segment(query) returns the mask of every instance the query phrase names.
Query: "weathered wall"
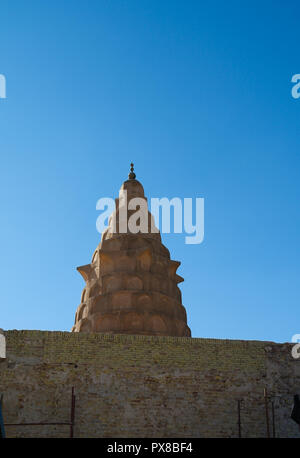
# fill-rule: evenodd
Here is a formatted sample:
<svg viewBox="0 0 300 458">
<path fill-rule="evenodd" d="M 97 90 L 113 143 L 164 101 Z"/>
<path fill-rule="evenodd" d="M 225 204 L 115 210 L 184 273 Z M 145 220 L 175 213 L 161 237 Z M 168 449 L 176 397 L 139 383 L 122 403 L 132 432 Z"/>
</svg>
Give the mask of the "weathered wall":
<svg viewBox="0 0 300 458">
<path fill-rule="evenodd" d="M 266 426 L 263 390 L 266 386 L 269 393 L 274 395 L 276 428 L 276 435 L 280 437 L 300 437 L 299 428 L 289 417 L 293 402 L 293 395 L 300 392 L 300 361 L 291 358 L 291 344 L 276 344 L 268 342 L 223 340 L 192 338 L 158 337 L 33 331 L 7 331 L 7 359 L 0 363 L 0 392 L 4 393 L 4 418 L 6 423 L 33 422 L 64 422 L 70 419 L 71 387 L 75 387 L 76 399 L 75 437 L 238 437 L 237 399 L 243 399 L 241 411 L 242 437 L 266 437 Z M 7 428 L 7 436 L 12 437 L 69 437 L 69 426 L 20 426 Z"/>
</svg>

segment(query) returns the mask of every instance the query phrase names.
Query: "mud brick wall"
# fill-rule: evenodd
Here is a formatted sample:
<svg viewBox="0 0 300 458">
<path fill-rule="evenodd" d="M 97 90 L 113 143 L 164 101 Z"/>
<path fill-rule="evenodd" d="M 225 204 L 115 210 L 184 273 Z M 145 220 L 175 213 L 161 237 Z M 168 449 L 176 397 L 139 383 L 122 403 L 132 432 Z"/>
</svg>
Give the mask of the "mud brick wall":
<svg viewBox="0 0 300 458">
<path fill-rule="evenodd" d="M 270 431 L 272 436 L 272 419 L 271 400 L 274 402 L 276 437 L 300 437 L 299 428 L 290 418 L 294 394 L 300 393 L 300 360 L 293 359 L 291 355 L 292 344 L 277 344 L 270 342 L 120 335 L 33 331 L 6 331 L 7 347 L 7 358 L 0 363 L 0 393 L 4 394 L 3 414 L 5 423 L 40 422 L 66 422 L 70 421 L 71 397 L 71 387 L 75 386 L 76 404 L 74 437 L 238 437 L 237 400 L 241 399 L 241 428 L 243 437 L 266 437 L 266 420 L 263 393 L 264 387 L 272 397 L 269 403 Z M 6 428 L 7 437 L 68 437 L 70 428 L 66 426 L 11 426 Z"/>
</svg>

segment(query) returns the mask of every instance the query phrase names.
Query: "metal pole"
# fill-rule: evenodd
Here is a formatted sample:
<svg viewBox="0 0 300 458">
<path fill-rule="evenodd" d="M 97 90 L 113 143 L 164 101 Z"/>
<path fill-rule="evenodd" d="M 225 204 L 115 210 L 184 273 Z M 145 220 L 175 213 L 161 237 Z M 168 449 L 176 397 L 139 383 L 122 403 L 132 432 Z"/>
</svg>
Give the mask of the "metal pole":
<svg viewBox="0 0 300 458">
<path fill-rule="evenodd" d="M 272 418 L 273 434 L 273 438 L 277 437 L 276 436 L 275 423 L 275 416 L 274 401 L 272 401 Z"/>
<path fill-rule="evenodd" d="M 268 389 L 264 388 L 264 392 L 265 408 L 266 418 L 267 434 L 267 438 L 270 438 L 270 434 L 269 421 L 268 404 L 267 390 Z"/>
<path fill-rule="evenodd" d="M 236 401 L 238 402 L 238 437 L 240 438 L 242 437 L 241 432 L 241 400 Z"/>
<path fill-rule="evenodd" d="M 3 394 L 1 394 L 0 397 L 0 438 L 5 438 L 5 430 L 3 418 L 2 411 Z"/>
<path fill-rule="evenodd" d="M 75 417 L 75 400 L 74 387 L 72 387 L 71 405 L 71 414 L 70 431 L 70 438 L 73 438 L 74 431 Z"/>
</svg>

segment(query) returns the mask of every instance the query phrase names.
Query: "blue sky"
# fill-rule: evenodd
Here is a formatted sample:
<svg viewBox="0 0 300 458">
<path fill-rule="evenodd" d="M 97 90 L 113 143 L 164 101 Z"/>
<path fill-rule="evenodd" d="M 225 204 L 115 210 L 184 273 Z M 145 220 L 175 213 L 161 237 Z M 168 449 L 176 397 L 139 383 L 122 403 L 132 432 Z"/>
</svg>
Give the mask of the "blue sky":
<svg viewBox="0 0 300 458">
<path fill-rule="evenodd" d="M 137 178 L 143 183 L 147 197 L 205 197 L 205 239 L 201 245 L 186 245 L 182 234 L 162 235 L 173 259 L 183 262 L 178 272 L 186 279 L 181 288 L 193 337 L 290 341 L 293 334 L 300 333 L 299 314 L 299 232 L 300 100 L 291 97 L 291 76 L 300 72 L 299 33 L 299 1 L 289 1 L 137 1 L 5 1 L 1 3 L 0 30 L 0 71 L 7 79 L 7 99 L 0 99 L 1 283 L 0 328 L 12 329 L 71 330 L 84 283 L 75 267 L 88 263 L 100 239 L 96 226 L 96 202 L 101 197 L 116 196 L 129 171 L 129 163 L 134 160 Z"/>
</svg>

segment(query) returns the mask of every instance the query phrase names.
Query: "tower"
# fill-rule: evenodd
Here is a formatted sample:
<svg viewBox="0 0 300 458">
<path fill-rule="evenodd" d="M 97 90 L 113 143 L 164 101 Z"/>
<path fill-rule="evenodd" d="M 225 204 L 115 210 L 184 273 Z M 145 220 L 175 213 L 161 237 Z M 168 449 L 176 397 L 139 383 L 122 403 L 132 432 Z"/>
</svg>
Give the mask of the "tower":
<svg viewBox="0 0 300 458">
<path fill-rule="evenodd" d="M 101 241 L 93 255 L 91 263 L 77 268 L 85 280 L 86 285 L 82 292 L 81 303 L 77 309 L 72 332 L 97 332 L 123 334 L 190 337 L 191 333 L 187 323 L 186 310 L 182 304 L 181 292 L 177 284 L 184 280 L 176 272 L 181 262 L 171 260 L 169 250 L 162 244 L 160 234 L 154 223 L 154 218 L 148 210 L 147 202 L 142 184 L 137 180 L 131 163 L 131 171 L 126 181 L 121 186 L 119 196 L 116 200 L 116 208 L 109 220 L 109 226 L 102 234 Z M 128 223 L 132 215 L 136 214 L 136 210 L 130 210 L 129 202 L 136 198 L 141 199 L 144 210 L 140 209 L 140 215 L 144 216 L 147 223 L 146 230 L 133 233 Z"/>
</svg>

